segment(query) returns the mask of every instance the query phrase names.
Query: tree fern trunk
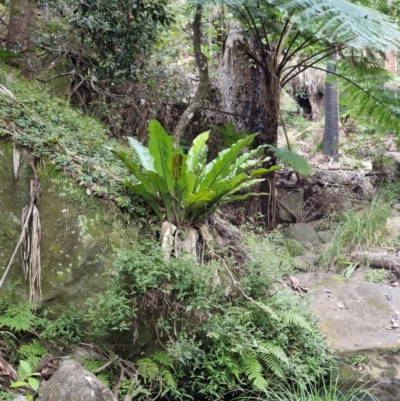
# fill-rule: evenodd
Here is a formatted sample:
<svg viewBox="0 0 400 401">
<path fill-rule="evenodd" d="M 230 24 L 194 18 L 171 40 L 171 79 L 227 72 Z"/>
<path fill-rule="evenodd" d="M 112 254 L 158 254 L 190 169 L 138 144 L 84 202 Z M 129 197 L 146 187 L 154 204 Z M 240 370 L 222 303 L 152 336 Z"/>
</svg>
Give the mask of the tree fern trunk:
<svg viewBox="0 0 400 401">
<path fill-rule="evenodd" d="M 339 158 L 338 148 L 339 144 L 339 110 L 338 93 L 333 84 L 326 81 L 325 92 L 325 126 L 322 152 L 327 155 L 332 157 L 337 162 Z M 331 58 L 331 64 L 327 68 L 328 72 L 326 76 L 330 76 L 330 72 L 335 72 L 335 64 L 337 60 L 337 53 L 334 53 Z"/>
<path fill-rule="evenodd" d="M 277 146 L 280 103 L 280 82 L 274 71 L 269 70 L 266 74 L 265 79 L 266 95 L 265 106 L 266 120 L 264 130 L 260 135 L 261 143 L 271 145 L 275 147 Z M 261 211 L 264 217 L 264 224 L 267 229 L 272 229 L 276 227 L 278 222 L 277 219 L 276 194 L 275 185 L 275 174 L 273 173 L 267 175 L 266 179 L 260 184 L 260 192 L 269 194 L 260 196 L 261 204 Z M 264 167 L 268 168 L 276 164 L 276 159 L 274 155 L 266 149 L 266 156 L 270 156 L 270 160 L 265 163 Z"/>
</svg>

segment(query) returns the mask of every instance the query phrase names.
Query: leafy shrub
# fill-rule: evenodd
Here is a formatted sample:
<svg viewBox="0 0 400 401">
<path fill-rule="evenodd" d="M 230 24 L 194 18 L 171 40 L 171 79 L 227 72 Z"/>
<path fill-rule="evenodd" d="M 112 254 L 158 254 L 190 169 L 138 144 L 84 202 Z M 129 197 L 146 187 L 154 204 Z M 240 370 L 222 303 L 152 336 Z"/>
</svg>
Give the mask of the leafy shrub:
<svg viewBox="0 0 400 401">
<path fill-rule="evenodd" d="M 229 279 L 218 265 L 195 266 L 191 258 L 164 259 L 159 247 L 152 242 L 133 245 L 132 249 L 121 249 L 116 252 L 113 273 L 114 279 L 107 292 L 99 297 L 90 307 L 90 319 L 92 324 L 104 318 L 105 327 L 112 328 L 112 317 L 119 313 L 123 316 L 125 308 L 135 311 L 135 315 L 126 316 L 119 322 L 122 328 L 130 328 L 134 336 L 139 324 L 153 328 L 166 351 L 164 363 L 147 356 L 138 361 L 138 383 L 124 383 L 124 394 L 133 394 L 139 399 L 156 396 L 159 391 L 167 397 L 178 400 L 190 397 L 208 399 L 222 399 L 227 392 L 238 394 L 251 390 L 261 393 L 284 384 L 288 379 L 304 383 L 320 379 L 332 361 L 332 357 L 326 350 L 323 336 L 314 328 L 314 322 L 301 306 L 298 298 L 288 292 L 279 291 L 272 297 L 268 295 L 272 291 L 276 292 L 274 281 L 292 269 L 291 261 L 284 249 L 269 239 L 249 236 L 251 255 L 239 287 L 246 293 L 247 298 L 234 288 L 226 298 L 223 286 L 215 284 L 216 273 L 224 284 Z M 124 300 L 118 305 L 118 299 L 122 296 Z"/>
</svg>

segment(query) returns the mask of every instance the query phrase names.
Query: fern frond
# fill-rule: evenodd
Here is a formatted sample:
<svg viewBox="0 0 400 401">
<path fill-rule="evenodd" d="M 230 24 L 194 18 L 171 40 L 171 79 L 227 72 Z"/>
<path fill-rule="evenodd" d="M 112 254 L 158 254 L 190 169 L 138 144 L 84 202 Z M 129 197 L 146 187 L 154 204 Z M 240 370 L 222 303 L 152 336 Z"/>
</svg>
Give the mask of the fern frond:
<svg viewBox="0 0 400 401">
<path fill-rule="evenodd" d="M 270 354 L 280 361 L 284 362 L 288 364 L 289 360 L 287 356 L 282 348 L 276 345 L 271 342 L 265 341 L 264 341 L 260 343 L 259 342 L 257 351 L 261 352 L 263 354 Z"/>
<path fill-rule="evenodd" d="M 295 18 L 301 28 L 307 29 L 311 27 L 318 31 L 316 35 L 332 43 L 343 43 L 354 48 L 362 49 L 366 47 L 385 51 L 389 48 L 396 49 L 400 47 L 400 32 L 397 26 L 391 18 L 373 9 L 356 4 L 346 0 L 336 0 L 332 1 L 320 0 L 270 0 L 269 2 L 278 7 L 283 12 L 288 14 L 295 13 Z"/>
<path fill-rule="evenodd" d="M 36 318 L 35 314 L 33 313 L 34 307 L 32 304 L 26 303 L 20 303 L 17 305 L 11 305 L 8 309 L 3 316 L 0 316 L 0 327 L 5 327 L 12 331 L 27 331 L 31 330 L 34 326 Z"/>
<path fill-rule="evenodd" d="M 174 368 L 173 363 L 173 359 L 166 353 L 161 351 L 157 351 L 152 357 L 153 360 L 160 365 L 169 367 Z"/>
<path fill-rule="evenodd" d="M 285 375 L 280 363 L 274 356 L 274 355 L 267 353 L 260 353 L 260 356 L 270 371 L 276 376 L 277 376 L 282 379 L 285 379 Z"/>
<path fill-rule="evenodd" d="M 268 383 L 262 374 L 263 371 L 262 366 L 258 360 L 256 354 L 251 351 L 245 353 L 242 355 L 243 365 L 243 369 L 248 379 L 257 390 L 266 391 Z"/>
<path fill-rule="evenodd" d="M 155 380 L 160 377 L 160 370 L 158 365 L 150 358 L 142 358 L 137 361 L 138 372 L 144 380 L 146 382 L 151 382 Z"/>
<path fill-rule="evenodd" d="M 19 352 L 21 359 L 26 361 L 30 367 L 33 373 L 40 362 L 43 356 L 47 355 L 47 350 L 43 347 L 35 340 L 27 344 L 21 345 Z M 27 377 L 22 378 L 23 372 L 18 371 L 20 380 L 25 380 Z"/>
<path fill-rule="evenodd" d="M 160 372 L 164 386 L 170 387 L 176 387 L 176 383 L 174 378 L 171 372 L 167 369 L 164 369 Z"/>
<path fill-rule="evenodd" d="M 86 359 L 84 365 L 85 369 L 90 372 L 95 374 L 98 379 L 106 386 L 109 387 L 111 383 L 111 377 L 109 373 L 107 371 L 103 370 L 102 371 L 98 373 L 93 373 L 104 364 L 104 361 L 100 360 L 90 359 Z"/>
<path fill-rule="evenodd" d="M 312 329 L 310 325 L 307 320 L 294 309 L 293 309 L 286 312 L 281 313 L 281 317 L 282 321 L 290 325 L 294 325 L 312 332 Z"/>
</svg>

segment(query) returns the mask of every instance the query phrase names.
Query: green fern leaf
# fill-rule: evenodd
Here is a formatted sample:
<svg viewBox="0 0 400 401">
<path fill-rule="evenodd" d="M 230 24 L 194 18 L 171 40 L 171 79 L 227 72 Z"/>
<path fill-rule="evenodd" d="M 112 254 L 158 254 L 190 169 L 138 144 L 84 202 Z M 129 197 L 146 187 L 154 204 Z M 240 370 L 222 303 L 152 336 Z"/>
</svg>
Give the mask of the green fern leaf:
<svg viewBox="0 0 400 401">
<path fill-rule="evenodd" d="M 280 363 L 274 356 L 268 353 L 260 353 L 260 356 L 270 371 L 276 376 L 277 376 L 282 379 L 285 379 L 285 375 Z"/>
<path fill-rule="evenodd" d="M 289 363 L 289 360 L 282 348 L 276 345 L 271 342 L 266 341 L 262 341 L 264 342 L 259 343 L 257 352 L 258 351 L 259 351 L 263 354 L 270 354 L 280 361 L 281 361 L 287 364 Z"/>
<path fill-rule="evenodd" d="M 163 366 L 165 366 L 173 368 L 173 359 L 166 353 L 161 351 L 157 351 L 152 357 L 153 360 L 157 363 Z"/>
<path fill-rule="evenodd" d="M 282 321 L 290 325 L 295 325 L 301 328 L 305 329 L 309 331 L 313 331 L 310 325 L 307 320 L 294 309 L 291 310 L 283 313 L 281 317 Z"/>
<path fill-rule="evenodd" d="M 266 391 L 268 383 L 265 379 L 262 374 L 263 369 L 254 352 L 247 352 L 242 355 L 243 363 L 243 369 L 248 379 L 256 389 L 262 391 Z"/>
<path fill-rule="evenodd" d="M 20 303 L 17 305 L 11 305 L 8 309 L 0 319 L 0 326 L 5 327 L 12 331 L 28 331 L 33 329 L 37 319 L 33 312 L 34 307 L 32 304 L 24 303 Z"/>
</svg>

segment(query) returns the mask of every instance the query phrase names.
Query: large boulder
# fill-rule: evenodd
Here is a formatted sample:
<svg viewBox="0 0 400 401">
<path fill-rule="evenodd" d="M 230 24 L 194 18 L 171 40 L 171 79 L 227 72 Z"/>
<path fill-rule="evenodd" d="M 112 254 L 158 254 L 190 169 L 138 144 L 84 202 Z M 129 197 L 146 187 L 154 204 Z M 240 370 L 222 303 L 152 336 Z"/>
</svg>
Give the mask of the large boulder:
<svg viewBox="0 0 400 401">
<path fill-rule="evenodd" d="M 341 374 L 343 378 L 369 375 L 379 382 L 400 381 L 400 357 L 399 353 L 400 339 L 400 288 L 371 283 L 356 279 L 346 279 L 338 275 L 323 273 L 305 273 L 297 276 L 302 286 L 308 287 L 311 300 L 311 307 L 318 319 L 319 329 L 326 334 L 329 345 L 335 350 L 342 362 Z"/>
<path fill-rule="evenodd" d="M 98 380 L 96 376 L 86 370 L 78 363 L 72 360 L 67 360 L 61 364 L 59 368 L 49 381 L 42 384 L 39 389 L 39 396 L 35 401 L 52 401 L 56 400 L 63 401 L 117 401 L 110 389 Z"/>
<path fill-rule="evenodd" d="M 50 162 L 46 162 L 37 170 L 42 187 L 39 209 L 42 232 L 41 246 L 42 290 L 44 306 L 50 306 L 55 312 L 60 306 L 74 305 L 81 308 L 89 297 L 103 289 L 106 278 L 103 273 L 112 269 L 112 246 L 118 246 L 122 240 L 133 240 L 137 235 L 137 230 L 126 225 L 116 212 L 112 213 L 112 207 L 99 199 L 87 195 L 83 188 L 78 186 L 74 180 L 65 177 L 64 173 L 56 171 Z M 0 143 L 0 274 L 8 264 L 21 233 L 21 216 L 23 208 L 29 204 L 31 171 L 27 155 L 22 155 L 18 179 L 14 179 L 12 143 Z M 16 256 L 3 286 L 0 290 L 0 296 L 12 288 L 12 295 L 18 299 L 26 299 L 29 295 L 29 288 L 28 284 L 13 288 L 12 283 L 22 280 L 20 251 Z"/>
</svg>

